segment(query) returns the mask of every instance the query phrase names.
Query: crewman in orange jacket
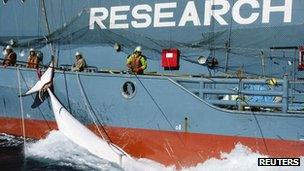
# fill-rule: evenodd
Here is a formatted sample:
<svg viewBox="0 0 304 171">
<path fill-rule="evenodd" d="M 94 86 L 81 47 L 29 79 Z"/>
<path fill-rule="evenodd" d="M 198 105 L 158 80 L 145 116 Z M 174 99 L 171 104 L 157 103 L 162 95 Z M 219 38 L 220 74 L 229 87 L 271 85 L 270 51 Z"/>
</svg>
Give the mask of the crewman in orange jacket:
<svg viewBox="0 0 304 171">
<path fill-rule="evenodd" d="M 26 67 L 28 68 L 32 68 L 37 69 L 39 66 L 39 60 L 37 54 L 33 48 L 30 49 L 30 55 L 29 53 L 27 65 Z"/>
<path fill-rule="evenodd" d="M 4 67 L 11 66 L 15 66 L 16 64 L 17 56 L 15 52 L 13 50 L 12 46 L 8 45 L 9 46 L 6 46 L 5 50 L 4 59 L 2 64 Z"/>
</svg>

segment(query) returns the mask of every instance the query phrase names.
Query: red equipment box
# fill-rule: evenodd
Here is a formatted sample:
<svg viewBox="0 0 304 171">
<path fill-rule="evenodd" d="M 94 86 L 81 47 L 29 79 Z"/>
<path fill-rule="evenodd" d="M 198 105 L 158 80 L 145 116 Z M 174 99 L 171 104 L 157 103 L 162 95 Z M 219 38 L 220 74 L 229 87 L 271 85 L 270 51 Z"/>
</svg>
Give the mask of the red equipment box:
<svg viewBox="0 0 304 171">
<path fill-rule="evenodd" d="M 169 49 L 163 49 L 162 52 L 162 67 L 165 67 L 163 68 L 173 70 L 177 70 L 179 69 L 179 65 L 180 51 L 176 48 L 173 48 Z"/>
<path fill-rule="evenodd" d="M 299 59 L 298 70 L 303 71 L 304 69 L 304 46 L 300 46 L 302 47 L 299 47 Z"/>
</svg>

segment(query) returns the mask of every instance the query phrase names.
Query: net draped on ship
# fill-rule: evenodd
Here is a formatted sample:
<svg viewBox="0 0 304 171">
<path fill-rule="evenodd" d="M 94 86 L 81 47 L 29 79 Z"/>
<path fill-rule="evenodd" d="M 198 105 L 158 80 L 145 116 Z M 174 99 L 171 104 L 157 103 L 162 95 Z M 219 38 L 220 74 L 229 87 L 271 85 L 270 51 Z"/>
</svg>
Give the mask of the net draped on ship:
<svg viewBox="0 0 304 171">
<path fill-rule="evenodd" d="M 28 2 L 24 4 L 33 7 L 24 7 L 35 10 L 38 15 L 29 20 L 33 28 L 27 28 L 26 24 L 17 24 L 25 16 L 16 16 L 16 12 L 12 15 L 8 14 L 10 9 L 18 10 L 23 8 L 20 4 L 16 7 L 1 5 L 2 17 L 12 18 L 12 22 L 9 26 L 14 26 L 9 33 L 8 29 L 2 28 L 0 32 L 0 44 L 5 46 L 9 40 L 14 39 L 18 42 L 16 46 L 21 49 L 31 47 L 41 48 L 52 42 L 56 48 L 61 50 L 81 47 L 98 46 L 112 46 L 116 44 L 122 45 L 124 52 L 129 53 L 139 44 L 145 49 L 146 56 L 153 60 L 160 60 L 160 54 L 162 49 L 173 48 L 178 48 L 181 52 L 182 59 L 198 65 L 197 59 L 199 56 L 214 57 L 219 61 L 218 69 L 227 72 L 235 72 L 241 70 L 245 73 L 257 75 L 281 77 L 283 73 L 290 72 L 294 67 L 293 63 L 296 63 L 296 55 L 297 51 L 295 45 L 301 45 L 304 41 L 298 36 L 302 34 L 303 26 L 301 11 L 304 5 L 303 2 L 293 2 L 292 18 L 291 22 L 284 22 L 284 17 L 283 12 L 271 14 L 269 23 L 262 23 L 261 18 L 263 10 L 261 1 L 259 9 L 254 9 L 248 4 L 243 6 L 240 11 L 242 16 L 250 16 L 253 10 L 259 14 L 259 18 L 251 24 L 243 25 L 236 23 L 233 18 L 232 9 L 222 16 L 228 25 L 221 25 L 216 19 L 212 18 L 210 25 L 204 26 L 204 11 L 206 7 L 206 1 L 192 1 L 196 8 L 199 17 L 200 25 L 195 25 L 194 21 L 188 21 L 182 26 L 177 26 L 190 1 L 180 2 L 169 1 L 155 2 L 141 1 L 139 2 L 115 0 L 110 2 L 106 1 L 91 1 L 84 3 L 77 3 L 69 0 L 67 1 L 53 2 L 45 1 L 46 9 L 43 9 L 40 1 Z M 119 13 L 124 14 L 128 17 L 124 22 L 130 25 L 128 29 L 113 29 L 109 28 L 110 22 L 110 16 L 102 22 L 108 28 L 102 29 L 95 23 L 94 29 L 90 29 L 90 13 L 92 8 L 105 7 L 110 13 L 113 6 L 128 6 L 129 9 Z M 173 20 L 176 26 L 172 27 L 153 27 L 154 12 L 156 3 L 176 3 L 175 7 L 164 9 L 165 12 L 172 12 L 173 17 L 167 20 Z M 146 28 L 132 28 L 130 23 L 132 22 L 132 9 L 139 4 L 145 4 L 150 6 L 152 11 L 140 11 L 150 16 L 152 20 L 150 25 Z M 43 18 L 42 10 L 46 11 L 49 19 L 50 29 L 50 34 L 48 34 L 45 28 L 45 22 Z M 228 0 L 231 7 L 235 4 L 235 0 Z M 272 6 L 285 4 L 280 2 Z"/>
</svg>

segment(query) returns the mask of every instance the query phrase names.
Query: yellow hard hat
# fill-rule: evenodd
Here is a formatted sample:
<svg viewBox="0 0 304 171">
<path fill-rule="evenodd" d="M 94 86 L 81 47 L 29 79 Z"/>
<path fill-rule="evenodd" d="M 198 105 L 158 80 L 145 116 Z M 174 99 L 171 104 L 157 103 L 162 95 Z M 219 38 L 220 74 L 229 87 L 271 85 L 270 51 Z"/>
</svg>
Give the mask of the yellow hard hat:
<svg viewBox="0 0 304 171">
<path fill-rule="evenodd" d="M 267 84 L 272 85 L 270 86 L 274 86 L 278 84 L 278 82 L 276 78 L 272 78 L 268 80 L 267 79 Z"/>
</svg>

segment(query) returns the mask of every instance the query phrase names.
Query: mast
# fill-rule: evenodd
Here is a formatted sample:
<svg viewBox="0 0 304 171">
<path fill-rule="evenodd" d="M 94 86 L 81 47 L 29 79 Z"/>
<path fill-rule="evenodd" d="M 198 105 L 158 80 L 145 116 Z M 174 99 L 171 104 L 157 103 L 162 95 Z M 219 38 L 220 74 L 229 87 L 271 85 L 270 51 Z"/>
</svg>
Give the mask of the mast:
<svg viewBox="0 0 304 171">
<path fill-rule="evenodd" d="M 46 9 L 45 2 L 44 0 L 39 0 L 41 1 L 40 5 L 41 5 L 42 14 L 44 15 L 45 21 L 46 26 L 48 34 L 49 36 L 51 33 L 51 31 L 49 23 Z M 50 46 L 52 58 L 54 57 L 55 59 L 54 58 L 55 62 L 54 60 L 56 66 L 58 66 L 58 57 L 55 57 L 55 49 L 53 45 L 47 38 L 47 37 L 46 35 L 47 42 Z"/>
<path fill-rule="evenodd" d="M 232 14 L 231 12 L 230 19 L 230 23 L 229 28 L 228 39 L 226 43 L 225 44 L 226 51 L 225 54 L 225 72 L 226 74 L 228 70 L 229 58 L 229 57 L 231 42 L 232 26 L 233 24 L 232 18 Z M 234 0 L 232 2 L 234 5 Z"/>
</svg>

